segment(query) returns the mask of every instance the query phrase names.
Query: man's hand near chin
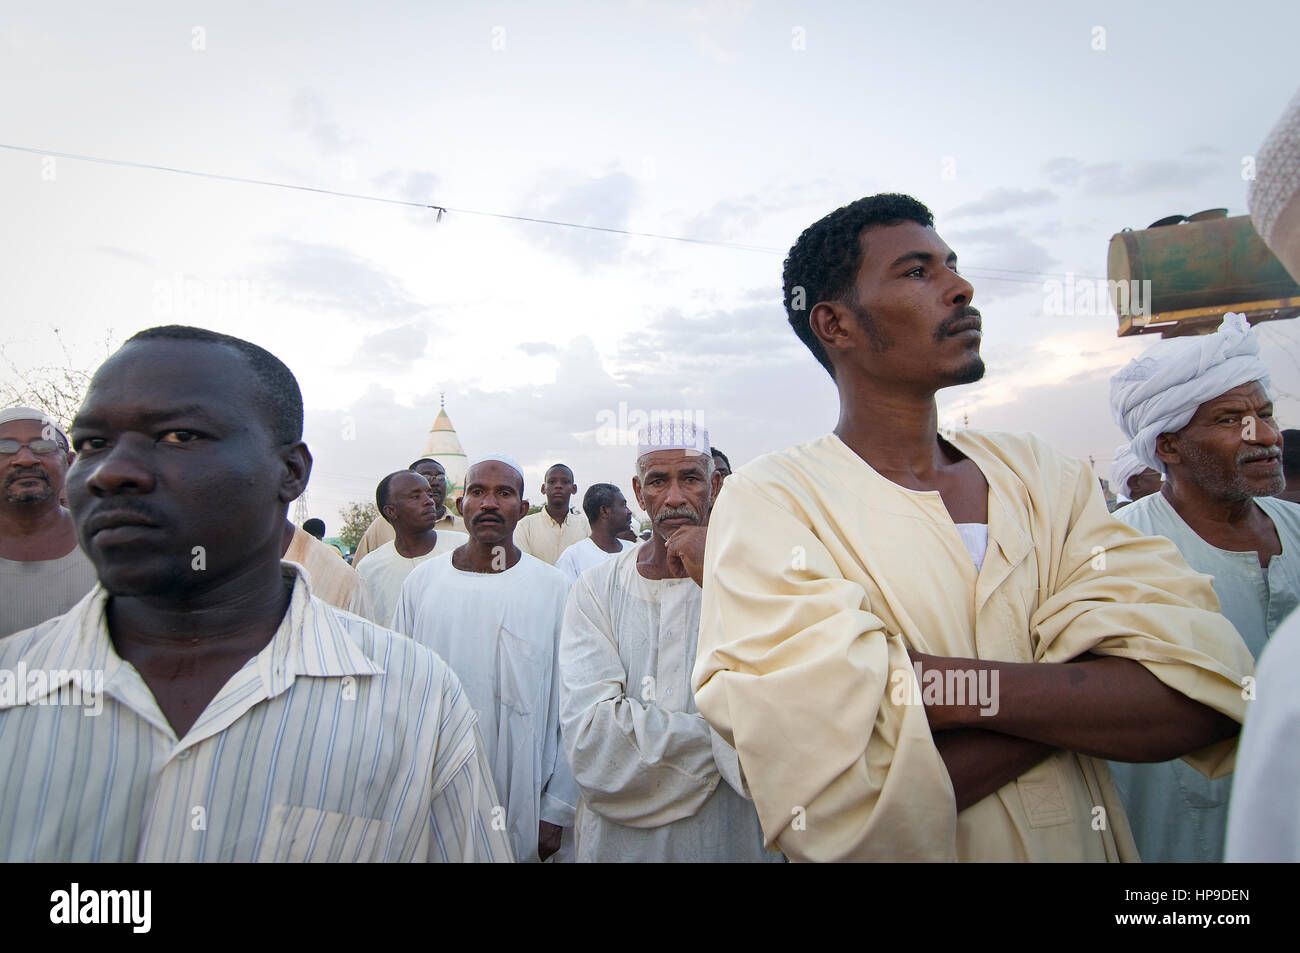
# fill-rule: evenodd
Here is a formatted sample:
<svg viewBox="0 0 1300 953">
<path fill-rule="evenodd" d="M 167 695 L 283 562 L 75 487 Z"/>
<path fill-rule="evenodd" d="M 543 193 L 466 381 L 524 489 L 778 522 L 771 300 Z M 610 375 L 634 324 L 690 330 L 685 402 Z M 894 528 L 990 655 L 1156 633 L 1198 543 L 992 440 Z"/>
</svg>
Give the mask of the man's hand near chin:
<svg viewBox="0 0 1300 953">
<path fill-rule="evenodd" d="M 703 567 L 707 528 L 703 526 L 681 526 L 666 541 L 669 564 L 691 578 L 702 589 Z"/>
</svg>

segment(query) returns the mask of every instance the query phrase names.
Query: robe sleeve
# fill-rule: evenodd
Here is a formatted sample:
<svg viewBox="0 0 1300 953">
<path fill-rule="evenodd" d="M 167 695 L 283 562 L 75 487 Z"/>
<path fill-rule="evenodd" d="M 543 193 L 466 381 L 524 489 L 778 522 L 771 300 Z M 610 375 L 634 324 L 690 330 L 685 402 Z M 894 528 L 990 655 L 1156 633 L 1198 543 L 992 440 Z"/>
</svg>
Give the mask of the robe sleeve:
<svg viewBox="0 0 1300 953">
<path fill-rule="evenodd" d="M 551 692 L 548 706 L 542 755 L 542 763 L 547 774 L 543 781 L 539 819 L 562 827 L 573 827 L 576 809 L 580 794 L 563 747 L 560 726 L 560 690 L 559 641 L 562 630 L 564 599 L 563 595 L 558 601 L 560 612 L 556 613 L 552 658 Z M 567 596 L 567 585 L 564 590 Z"/>
<path fill-rule="evenodd" d="M 561 693 L 561 721 L 566 752 L 586 807 L 611 821 L 635 828 L 655 828 L 694 815 L 714 792 L 721 778 L 715 762 L 710 727 L 700 714 L 666 710 L 627 694 L 627 675 L 616 646 L 612 623 L 592 585 L 591 574 L 583 574 L 573 586 L 566 610 L 560 647 Z"/>
<path fill-rule="evenodd" d="M 708 529 L 699 651 L 693 677 L 697 706 L 723 739 L 734 746 L 769 847 L 777 846 L 793 861 L 956 860 L 956 805 L 952 784 L 931 736 L 923 705 L 911 704 L 915 677 L 904 641 L 872 613 L 863 587 L 845 578 L 822 542 L 783 505 L 740 474 L 733 474 L 713 511 Z"/>
<path fill-rule="evenodd" d="M 1147 536 L 1109 515 L 1096 480 L 1081 462 L 1066 459 L 1058 505 L 1050 525 L 1062 530 L 1048 545 L 1038 545 L 1040 590 L 1038 608 L 1029 618 L 1035 661 L 1066 662 L 1085 652 L 1135 659 L 1171 688 L 1234 719 L 1244 721 L 1248 692 L 1243 689 L 1254 670 L 1253 657 L 1233 625 L 1223 616 L 1209 576 L 1192 571 L 1172 542 L 1161 536 Z M 1237 741 L 1235 737 L 1185 755 L 1183 759 L 1206 776 L 1216 778 L 1231 772 Z"/>
</svg>

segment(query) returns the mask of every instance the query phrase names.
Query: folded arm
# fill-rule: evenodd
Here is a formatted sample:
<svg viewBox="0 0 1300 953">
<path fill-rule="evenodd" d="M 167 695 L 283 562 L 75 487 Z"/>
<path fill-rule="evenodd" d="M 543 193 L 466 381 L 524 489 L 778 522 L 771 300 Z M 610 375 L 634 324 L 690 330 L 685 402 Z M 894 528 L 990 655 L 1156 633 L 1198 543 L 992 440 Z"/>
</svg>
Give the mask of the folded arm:
<svg viewBox="0 0 1300 953">
<path fill-rule="evenodd" d="M 1237 734 L 1239 723 L 1165 685 L 1140 663 L 1124 658 L 1095 658 L 1070 664 L 997 662 L 976 659 L 935 657 L 913 653 L 924 669 L 940 671 L 946 685 L 972 682 L 996 686 L 996 705 L 984 705 L 967 695 L 959 705 L 950 697 L 925 707 L 933 730 L 978 727 L 1095 757 L 1119 761 L 1152 762 L 1171 760 Z"/>
</svg>

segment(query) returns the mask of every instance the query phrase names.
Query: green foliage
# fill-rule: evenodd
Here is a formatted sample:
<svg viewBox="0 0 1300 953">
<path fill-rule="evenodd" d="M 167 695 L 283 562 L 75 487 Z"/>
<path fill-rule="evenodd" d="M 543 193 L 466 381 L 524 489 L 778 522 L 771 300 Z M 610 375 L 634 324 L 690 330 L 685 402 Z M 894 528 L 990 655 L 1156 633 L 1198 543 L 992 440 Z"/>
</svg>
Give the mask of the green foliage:
<svg viewBox="0 0 1300 953">
<path fill-rule="evenodd" d="M 350 549 L 357 546 L 366 530 L 375 519 L 379 518 L 378 510 L 374 502 L 370 501 L 363 504 L 353 502 L 340 511 L 343 522 L 337 537 L 343 541 Z"/>
</svg>

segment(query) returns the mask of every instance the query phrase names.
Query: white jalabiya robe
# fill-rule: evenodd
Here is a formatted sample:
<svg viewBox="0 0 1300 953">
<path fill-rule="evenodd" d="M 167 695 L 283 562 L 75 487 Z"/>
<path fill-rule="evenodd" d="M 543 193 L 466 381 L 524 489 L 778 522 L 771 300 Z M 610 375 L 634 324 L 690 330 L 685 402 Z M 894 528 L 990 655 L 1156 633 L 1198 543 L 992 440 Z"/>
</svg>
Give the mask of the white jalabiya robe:
<svg viewBox="0 0 1300 953">
<path fill-rule="evenodd" d="M 977 572 L 938 492 L 907 490 L 882 477 L 834 435 L 761 458 L 732 474 L 711 518 L 707 542 L 699 657 L 693 678 L 700 711 L 736 748 L 768 840 L 798 860 L 1136 860 L 1137 854 L 1118 793 L 1102 760 L 1061 750 L 958 815 L 951 781 L 933 740 L 908 652 L 1029 663 L 1064 663 L 1087 651 L 1137 660 L 1168 686 L 1239 721 L 1245 716 L 1242 680 L 1254 670 L 1250 652 L 1224 616 L 1207 578 L 1192 571 L 1169 540 L 1143 535 L 1109 516 L 1090 468 L 1057 453 L 1035 436 L 959 431 L 950 441 L 978 465 L 988 483 L 988 554 Z M 1231 771 L 1235 737 L 1188 755 L 1187 761 L 1213 777 Z"/>
<path fill-rule="evenodd" d="M 417 565 L 452 551 L 468 541 L 467 534 L 438 529 L 435 545 L 430 552 L 420 556 L 408 558 L 397 552 L 394 540 L 390 540 L 372 551 L 364 564 L 355 570 L 365 582 L 373 605 L 374 617 L 386 626 L 391 625 L 404 581 Z"/>
<path fill-rule="evenodd" d="M 566 611 L 560 652 L 562 724 L 566 751 L 583 796 L 578 825 L 578 861 L 781 861 L 781 854 L 765 851 L 755 806 L 745 798 L 735 751 L 712 730 L 697 710 L 688 684 L 697 646 L 701 590 L 691 579 L 647 580 L 635 569 L 639 546 L 616 556 L 583 573 L 573 586 Z"/>
<path fill-rule="evenodd" d="M 539 820 L 572 828 L 578 793 L 560 747 L 556 655 L 568 584 L 560 572 L 524 553 L 517 565 L 499 573 L 471 573 L 454 568 L 451 552 L 417 566 L 405 579 L 392 626 L 438 654 L 456 672 L 479 718 L 478 725 L 499 795 L 504 798 L 504 819 L 518 860 L 537 861 Z"/>
</svg>

